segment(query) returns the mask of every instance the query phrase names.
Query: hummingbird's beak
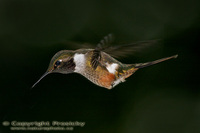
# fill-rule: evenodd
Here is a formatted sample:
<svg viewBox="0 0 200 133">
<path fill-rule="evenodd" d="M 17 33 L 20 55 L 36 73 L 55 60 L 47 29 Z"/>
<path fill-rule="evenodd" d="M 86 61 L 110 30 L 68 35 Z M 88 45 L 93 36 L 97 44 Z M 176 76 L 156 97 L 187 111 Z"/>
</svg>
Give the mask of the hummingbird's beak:
<svg viewBox="0 0 200 133">
<path fill-rule="evenodd" d="M 40 82 L 40 80 L 41 80 L 47 75 L 52 72 L 50 71 L 48 71 L 44 73 L 40 78 L 31 88 L 32 89 L 36 84 Z"/>
</svg>

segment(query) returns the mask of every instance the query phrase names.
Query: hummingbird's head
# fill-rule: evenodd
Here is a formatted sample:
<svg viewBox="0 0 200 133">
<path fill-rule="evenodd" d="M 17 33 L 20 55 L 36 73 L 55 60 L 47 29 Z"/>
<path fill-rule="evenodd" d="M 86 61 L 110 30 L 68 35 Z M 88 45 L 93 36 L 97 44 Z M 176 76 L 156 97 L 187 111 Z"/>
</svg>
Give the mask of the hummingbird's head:
<svg viewBox="0 0 200 133">
<path fill-rule="evenodd" d="M 62 50 L 58 52 L 52 57 L 52 58 L 50 62 L 49 67 L 48 66 L 47 72 L 52 73 L 63 73 L 65 74 L 73 72 L 75 70 L 74 55 L 74 51 L 68 50 Z"/>
<path fill-rule="evenodd" d="M 43 78 L 47 75 L 51 73 L 63 73 L 65 74 L 74 72 L 75 68 L 74 57 L 74 51 L 68 50 L 62 50 L 58 52 L 52 57 L 52 58 L 50 62 L 49 66 L 47 70 L 41 77 L 32 87 L 32 88 Z"/>
</svg>

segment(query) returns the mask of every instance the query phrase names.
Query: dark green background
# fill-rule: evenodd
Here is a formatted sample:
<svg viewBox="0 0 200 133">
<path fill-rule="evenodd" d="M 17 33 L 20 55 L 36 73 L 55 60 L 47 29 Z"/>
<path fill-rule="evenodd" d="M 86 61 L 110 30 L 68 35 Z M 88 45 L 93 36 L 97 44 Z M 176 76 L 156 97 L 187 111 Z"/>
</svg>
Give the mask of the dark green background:
<svg viewBox="0 0 200 133">
<path fill-rule="evenodd" d="M 74 132 L 87 133 L 181 133 L 200 133 L 200 127 L 199 62 L 199 54 L 200 50 L 198 49 L 200 34 L 200 2 L 197 0 L 168 0 L 164 1 L 148 0 L 122 0 L 102 1 L 86 0 L 82 1 L 70 0 L 66 0 L 54 1 L 50 0 L 42 1 L 12 0 L 0 0 L 0 40 L 1 48 L 0 57 L 1 61 L 0 70 L 0 78 L 1 82 L 0 93 L 0 108 L 1 122 L 6 121 L 50 121 L 54 120 L 61 121 L 85 121 L 86 125 L 82 128 L 75 128 Z M 109 33 L 113 33 L 116 38 L 116 42 L 130 42 L 155 39 L 162 39 L 155 49 L 148 52 L 141 52 L 136 56 L 132 56 L 119 60 L 125 63 L 133 63 L 150 61 L 175 54 L 179 54 L 178 58 L 163 63 L 139 70 L 124 83 L 117 86 L 112 90 L 109 90 L 96 86 L 83 77 L 77 74 L 61 75 L 63 74 L 52 74 L 43 79 L 31 92 L 29 89 L 34 83 L 46 70 L 52 56 L 58 51 L 64 49 L 72 49 L 65 41 L 98 43 L 101 38 Z M 9 132 L 9 127 L 1 127 L 0 132 L 4 133 Z"/>
</svg>

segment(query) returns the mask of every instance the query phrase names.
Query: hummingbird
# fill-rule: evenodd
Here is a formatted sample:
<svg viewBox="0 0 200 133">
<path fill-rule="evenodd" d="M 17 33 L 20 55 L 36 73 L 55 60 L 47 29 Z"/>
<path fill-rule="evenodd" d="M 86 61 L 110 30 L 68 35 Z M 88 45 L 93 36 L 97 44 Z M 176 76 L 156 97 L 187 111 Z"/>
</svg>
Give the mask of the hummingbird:
<svg viewBox="0 0 200 133">
<path fill-rule="evenodd" d="M 115 46 L 109 46 L 113 41 L 113 36 L 114 35 L 110 34 L 106 36 L 97 44 L 98 45 L 94 48 L 83 48 L 75 50 L 62 50 L 56 53 L 52 58 L 50 62 L 49 66 L 47 70 L 41 77 L 32 87 L 32 88 L 42 79 L 47 75 L 51 73 L 63 73 L 61 74 L 77 73 L 82 75 L 93 83 L 101 87 L 108 88 L 106 89 L 111 89 L 113 88 L 120 83 L 125 81 L 125 79 L 135 73 L 138 69 L 153 65 L 173 58 L 177 58 L 178 55 L 174 55 L 169 57 L 164 58 L 149 62 L 143 63 L 138 63 L 128 64 L 122 63 L 115 58 L 116 57 L 124 56 L 125 55 L 131 52 L 132 53 L 133 52 L 142 46 L 147 44 L 151 44 L 156 42 L 155 40 L 151 41 L 146 41 L 128 44 Z"/>
</svg>

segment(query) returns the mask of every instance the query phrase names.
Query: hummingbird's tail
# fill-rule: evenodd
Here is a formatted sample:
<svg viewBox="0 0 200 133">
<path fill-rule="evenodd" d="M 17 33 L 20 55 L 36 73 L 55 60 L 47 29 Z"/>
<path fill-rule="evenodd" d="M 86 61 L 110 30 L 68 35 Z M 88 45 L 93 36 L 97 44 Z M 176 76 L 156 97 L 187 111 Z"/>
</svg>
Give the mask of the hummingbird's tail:
<svg viewBox="0 0 200 133">
<path fill-rule="evenodd" d="M 123 73 L 121 76 L 125 78 L 124 79 L 128 78 L 130 76 L 140 68 L 142 68 L 156 64 L 162 62 L 173 58 L 177 58 L 178 55 L 173 55 L 175 56 L 172 56 L 156 60 L 151 62 L 143 63 L 130 64 L 126 64 L 124 68 Z"/>
<path fill-rule="evenodd" d="M 140 63 L 134 64 L 135 66 L 135 68 L 142 68 L 156 64 L 162 62 L 173 58 L 177 58 L 178 56 L 179 55 L 176 55 L 172 56 L 160 59 L 150 62 L 144 63 Z"/>
</svg>

